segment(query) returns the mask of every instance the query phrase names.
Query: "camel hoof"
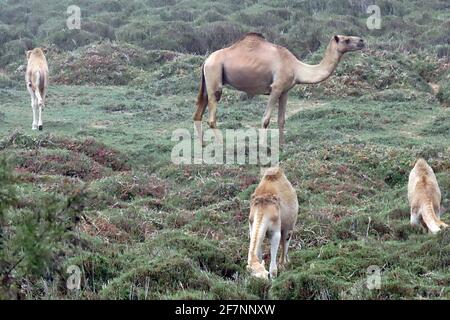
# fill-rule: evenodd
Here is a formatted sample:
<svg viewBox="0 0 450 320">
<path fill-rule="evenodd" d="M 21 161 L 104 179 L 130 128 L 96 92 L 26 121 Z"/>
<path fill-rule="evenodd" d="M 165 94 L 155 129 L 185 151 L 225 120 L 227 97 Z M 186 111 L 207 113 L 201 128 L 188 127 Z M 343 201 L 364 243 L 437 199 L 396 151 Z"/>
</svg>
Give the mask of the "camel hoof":
<svg viewBox="0 0 450 320">
<path fill-rule="evenodd" d="M 278 274 L 278 270 L 276 269 L 272 269 L 274 270 L 271 270 L 269 275 L 270 277 L 270 279 L 274 279 L 276 278 Z"/>
<path fill-rule="evenodd" d="M 42 131 L 43 129 L 43 125 L 39 125 L 38 128 L 39 131 Z"/>
</svg>

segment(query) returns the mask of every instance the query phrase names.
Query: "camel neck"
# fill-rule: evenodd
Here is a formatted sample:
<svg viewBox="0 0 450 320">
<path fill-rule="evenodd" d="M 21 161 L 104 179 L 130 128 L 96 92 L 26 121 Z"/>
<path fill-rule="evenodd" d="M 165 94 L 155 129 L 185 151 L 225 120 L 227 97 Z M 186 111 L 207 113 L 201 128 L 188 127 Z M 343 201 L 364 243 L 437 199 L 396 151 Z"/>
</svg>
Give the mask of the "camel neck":
<svg viewBox="0 0 450 320">
<path fill-rule="evenodd" d="M 306 64 L 298 60 L 295 69 L 296 83 L 303 83 L 307 84 L 318 83 L 325 80 L 333 73 L 339 62 L 343 54 L 339 52 L 330 43 L 327 48 L 324 56 L 321 62 L 316 65 L 312 65 Z"/>
</svg>

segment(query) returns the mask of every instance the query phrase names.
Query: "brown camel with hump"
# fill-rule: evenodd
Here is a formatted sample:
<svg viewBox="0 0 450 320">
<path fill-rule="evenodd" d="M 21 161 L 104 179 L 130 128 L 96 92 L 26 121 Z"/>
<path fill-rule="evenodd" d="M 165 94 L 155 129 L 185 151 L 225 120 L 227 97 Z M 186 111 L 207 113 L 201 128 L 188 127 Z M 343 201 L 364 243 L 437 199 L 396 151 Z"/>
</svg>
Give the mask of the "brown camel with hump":
<svg viewBox="0 0 450 320">
<path fill-rule="evenodd" d="M 262 128 L 268 128 L 273 109 L 278 103 L 278 121 L 280 145 L 284 144 L 284 130 L 286 106 L 289 90 L 297 84 L 307 84 L 318 83 L 328 78 L 336 68 L 343 54 L 350 51 L 361 50 L 364 46 L 364 40 L 358 37 L 337 35 L 332 37 L 326 50 L 323 60 L 317 65 L 311 65 L 301 62 L 286 48 L 268 42 L 260 33 L 248 33 L 241 39 L 229 47 L 214 52 L 207 58 L 202 67 L 202 79 L 197 101 L 197 108 L 193 118 L 201 141 L 202 142 L 201 121 L 207 105 L 209 110 L 208 124 L 212 129 L 216 129 L 216 118 L 217 104 L 220 99 L 223 86 L 227 85 L 251 95 L 269 95 L 267 106 L 262 121 Z"/>
</svg>

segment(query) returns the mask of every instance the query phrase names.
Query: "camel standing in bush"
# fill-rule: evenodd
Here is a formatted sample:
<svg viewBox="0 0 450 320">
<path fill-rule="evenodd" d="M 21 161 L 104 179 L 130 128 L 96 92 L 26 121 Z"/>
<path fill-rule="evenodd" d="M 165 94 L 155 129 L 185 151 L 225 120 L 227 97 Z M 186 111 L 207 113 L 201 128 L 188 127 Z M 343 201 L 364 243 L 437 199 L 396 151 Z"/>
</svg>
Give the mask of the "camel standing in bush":
<svg viewBox="0 0 450 320">
<path fill-rule="evenodd" d="M 441 227 L 446 228 L 449 226 L 440 220 L 440 213 L 441 192 L 436 178 L 432 168 L 423 159 L 419 159 L 410 174 L 408 185 L 408 195 L 411 211 L 410 223 L 414 226 L 421 224 L 432 233 L 435 234 L 441 230 Z"/>
<path fill-rule="evenodd" d="M 280 145 L 284 144 L 284 131 L 286 107 L 288 96 L 288 91 L 297 84 L 307 84 L 318 83 L 328 78 L 335 70 L 343 54 L 350 51 L 361 50 L 364 46 L 364 40 L 358 37 L 336 35 L 330 41 L 322 61 L 317 65 L 309 65 L 300 61 L 286 48 L 268 42 L 260 33 L 248 33 L 240 40 L 231 46 L 214 52 L 206 60 L 202 67 L 202 79 L 197 101 L 197 108 L 193 118 L 201 141 L 202 141 L 201 122 L 206 106 L 209 110 L 209 117 L 208 124 L 211 128 L 216 129 L 216 108 L 221 96 L 223 86 L 228 85 L 251 95 L 270 95 L 262 121 L 262 128 L 268 128 L 273 109 L 278 103 L 278 120 Z"/>
<path fill-rule="evenodd" d="M 27 58 L 27 67 L 25 77 L 27 88 L 31 96 L 31 103 L 33 114 L 32 130 L 37 130 L 35 129 L 43 130 L 42 111 L 44 107 L 48 84 L 48 66 L 46 58 L 41 48 L 36 48 L 26 52 Z"/>
<path fill-rule="evenodd" d="M 285 176 L 281 168 L 275 167 L 267 169 L 261 181 L 252 196 L 249 220 L 250 242 L 248 257 L 248 268 L 253 276 L 267 279 L 270 271 L 271 278 L 276 277 L 278 268 L 276 262 L 278 249 L 281 239 L 281 255 L 279 261 L 280 267 L 284 267 L 288 260 L 287 255 L 291 234 L 296 222 L 298 213 L 298 202 L 295 190 Z M 262 259 L 262 243 L 267 232 L 270 237 L 271 247 L 270 251 L 271 261 L 268 273 L 265 268 Z"/>
</svg>

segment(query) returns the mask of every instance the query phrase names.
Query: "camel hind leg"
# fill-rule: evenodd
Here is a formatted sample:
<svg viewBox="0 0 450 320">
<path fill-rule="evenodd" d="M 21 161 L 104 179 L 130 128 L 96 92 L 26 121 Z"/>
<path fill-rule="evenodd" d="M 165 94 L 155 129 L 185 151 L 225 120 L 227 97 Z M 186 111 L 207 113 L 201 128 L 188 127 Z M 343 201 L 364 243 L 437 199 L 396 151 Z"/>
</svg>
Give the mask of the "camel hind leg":
<svg viewBox="0 0 450 320">
<path fill-rule="evenodd" d="M 38 128 L 38 115 L 37 111 L 38 109 L 38 105 L 37 100 L 33 93 L 31 97 L 31 104 L 33 116 L 32 129 L 33 130 L 37 130 Z"/>
<path fill-rule="evenodd" d="M 202 118 L 208 104 L 208 100 L 207 99 L 203 99 L 197 103 L 197 108 L 193 118 L 197 134 L 200 141 L 200 144 L 203 145 L 203 141 L 202 122 Z"/>
<path fill-rule="evenodd" d="M 279 261 L 280 268 L 284 269 L 286 265 L 289 261 L 288 256 L 288 252 L 291 236 L 292 231 L 282 230 L 281 235 L 281 253 Z"/>
<path fill-rule="evenodd" d="M 204 79 L 208 102 L 209 115 L 208 124 L 211 128 L 216 128 L 216 118 L 217 104 L 220 99 L 222 91 L 223 83 L 223 65 L 214 57 L 216 56 L 212 56 L 205 62 L 203 71 L 204 73 Z"/>
<path fill-rule="evenodd" d="M 46 93 L 46 89 L 44 88 L 40 94 L 41 98 L 41 103 L 42 104 L 38 105 L 38 130 L 42 130 L 43 129 L 43 125 L 42 112 L 45 107 Z M 42 89 L 37 89 L 37 91 L 40 91 Z"/>
<path fill-rule="evenodd" d="M 280 231 L 277 231 L 273 232 L 270 240 L 271 246 L 270 250 L 271 258 L 270 267 L 269 271 L 272 278 L 278 277 L 277 276 L 277 272 L 278 272 L 276 260 L 277 258 L 277 254 L 280 242 L 281 236 L 281 235 Z"/>
<path fill-rule="evenodd" d="M 217 128 L 217 120 L 216 116 L 218 103 L 221 97 L 223 84 L 222 81 L 222 65 L 211 65 L 205 64 L 205 82 L 207 91 L 208 99 L 208 120 L 207 122 L 210 128 L 214 130 L 214 134 L 216 138 L 216 142 L 222 143 L 223 141 L 222 136 Z"/>
</svg>

